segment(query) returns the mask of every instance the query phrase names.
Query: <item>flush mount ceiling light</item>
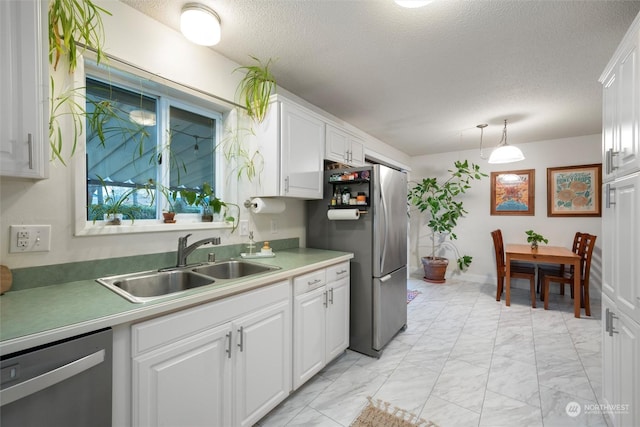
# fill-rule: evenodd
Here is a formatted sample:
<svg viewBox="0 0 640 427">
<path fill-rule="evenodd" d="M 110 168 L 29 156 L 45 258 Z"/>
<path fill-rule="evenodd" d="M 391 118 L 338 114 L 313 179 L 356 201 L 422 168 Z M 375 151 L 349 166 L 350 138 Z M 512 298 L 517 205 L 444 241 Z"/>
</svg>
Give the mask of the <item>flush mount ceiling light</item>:
<svg viewBox="0 0 640 427">
<path fill-rule="evenodd" d="M 156 113 L 146 110 L 132 110 L 129 114 L 129 119 L 133 122 L 142 126 L 155 126 L 156 122 Z"/>
<path fill-rule="evenodd" d="M 434 0 L 395 0 L 395 3 L 402 7 L 409 8 L 417 8 L 425 6 L 433 1 Z"/>
<path fill-rule="evenodd" d="M 501 140 L 493 150 L 488 159 L 488 163 L 493 164 L 499 164 L 517 162 L 525 159 L 525 158 L 522 152 L 519 148 L 507 144 L 507 121 L 505 118 L 504 122 L 504 126 Z M 486 159 L 483 154 L 482 143 L 483 132 L 484 128 L 488 126 L 486 123 L 475 126 L 481 129 L 480 150 L 480 154 L 481 158 Z"/>
<path fill-rule="evenodd" d="M 218 43 L 221 37 L 221 24 L 219 16 L 211 9 L 203 5 L 195 3 L 188 3 L 182 9 L 180 24 L 181 31 L 186 38 L 190 41 L 197 44 L 207 46 L 212 46 Z"/>
</svg>

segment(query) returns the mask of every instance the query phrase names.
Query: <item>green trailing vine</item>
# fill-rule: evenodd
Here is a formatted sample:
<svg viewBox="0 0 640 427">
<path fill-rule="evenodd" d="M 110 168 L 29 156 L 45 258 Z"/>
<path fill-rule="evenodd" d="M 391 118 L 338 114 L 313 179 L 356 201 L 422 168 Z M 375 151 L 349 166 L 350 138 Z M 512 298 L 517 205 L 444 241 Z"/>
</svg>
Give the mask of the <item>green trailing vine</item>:
<svg viewBox="0 0 640 427">
<path fill-rule="evenodd" d="M 61 56 L 67 56 L 69 73 L 73 73 L 77 66 L 77 58 L 85 48 L 90 48 L 96 52 L 98 64 L 105 58 L 102 47 L 104 43 L 104 29 L 101 14 L 112 15 L 108 11 L 98 6 L 90 0 L 50 0 L 48 12 L 49 30 L 49 62 L 56 71 Z"/>
<path fill-rule="evenodd" d="M 250 57 L 258 63 L 255 65 L 238 67 L 235 71 L 244 71 L 245 75 L 239 84 L 236 92 L 247 111 L 248 116 L 258 123 L 262 122 L 266 116 L 269 105 L 269 100 L 272 93 L 275 93 L 276 87 L 276 80 L 269 68 L 274 60 L 270 59 L 264 64 L 257 57 L 252 56 Z"/>
</svg>

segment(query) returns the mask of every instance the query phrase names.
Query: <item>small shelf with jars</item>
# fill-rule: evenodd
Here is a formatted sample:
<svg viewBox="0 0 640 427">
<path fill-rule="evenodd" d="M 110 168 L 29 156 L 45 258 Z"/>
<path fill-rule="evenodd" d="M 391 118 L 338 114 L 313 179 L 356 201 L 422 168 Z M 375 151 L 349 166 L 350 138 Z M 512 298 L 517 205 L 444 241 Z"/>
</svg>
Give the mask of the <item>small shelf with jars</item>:
<svg viewBox="0 0 640 427">
<path fill-rule="evenodd" d="M 330 201 L 329 209 L 344 209 L 365 208 L 370 206 L 369 193 L 370 195 L 370 179 L 369 170 L 358 171 L 347 173 L 340 173 L 332 174 L 329 178 L 329 183 L 333 185 L 333 195 Z"/>
</svg>

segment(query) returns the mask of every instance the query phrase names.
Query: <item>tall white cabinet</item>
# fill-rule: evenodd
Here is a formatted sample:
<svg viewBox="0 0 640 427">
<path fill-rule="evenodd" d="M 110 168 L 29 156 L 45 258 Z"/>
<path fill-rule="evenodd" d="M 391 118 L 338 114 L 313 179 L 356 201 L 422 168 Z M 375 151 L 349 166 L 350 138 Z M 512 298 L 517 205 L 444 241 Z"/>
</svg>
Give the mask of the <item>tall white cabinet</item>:
<svg viewBox="0 0 640 427">
<path fill-rule="evenodd" d="M 602 337 L 603 372 L 603 400 L 608 406 L 608 414 L 614 427 L 640 425 L 640 344 L 640 268 L 637 263 L 640 257 L 640 145 L 640 13 L 634 21 L 604 72 L 600 80 L 603 85 L 603 237 L 602 256 L 603 260 Z"/>
<path fill-rule="evenodd" d="M 47 18 L 48 2 L 41 0 L 0 1 L 0 54 L 2 58 L 0 62 L 0 104 L 0 175 L 24 178 L 46 178 L 48 174 L 48 71 Z"/>
</svg>

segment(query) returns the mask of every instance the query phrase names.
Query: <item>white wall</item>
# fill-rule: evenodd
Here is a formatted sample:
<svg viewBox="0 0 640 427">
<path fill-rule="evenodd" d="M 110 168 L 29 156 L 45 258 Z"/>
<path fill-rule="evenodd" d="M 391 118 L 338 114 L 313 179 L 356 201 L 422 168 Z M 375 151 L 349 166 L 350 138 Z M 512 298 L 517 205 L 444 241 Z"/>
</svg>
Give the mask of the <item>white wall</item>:
<svg viewBox="0 0 640 427">
<path fill-rule="evenodd" d="M 73 184 L 75 171 L 72 164 L 83 161 L 77 157 L 69 160 L 66 153 L 68 167 L 56 162 L 51 164 L 50 178 L 42 181 L 29 181 L 2 177 L 0 184 L 0 261 L 11 268 L 18 268 L 135 255 L 167 252 L 175 250 L 178 237 L 191 232 L 193 240 L 215 235 L 221 236 L 223 245 L 247 242 L 247 237 L 240 237 L 237 231 L 232 234 L 227 230 L 172 231 L 171 225 L 165 227 L 167 231 L 141 234 L 74 237 L 74 206 Z M 108 0 L 96 0 L 98 4 L 113 14 L 103 17 L 105 32 L 105 52 L 120 60 L 175 82 L 233 101 L 241 73 L 234 71 L 239 65 L 207 48 L 195 45 L 185 40 L 182 35 L 118 1 Z M 306 218 L 303 201 L 288 199 L 286 213 L 279 215 L 252 215 L 242 206 L 241 218 L 250 220 L 250 229 L 255 231 L 255 240 L 259 241 L 298 237 L 304 247 Z M 14 254 L 8 253 L 9 226 L 21 224 L 51 224 L 51 251 Z M 225 200 L 236 200 L 240 206 L 251 194 L 251 185 L 242 182 L 232 184 L 230 192 L 225 193 Z M 376 150 L 395 157 L 399 164 L 408 163 L 408 157 L 383 143 L 370 138 Z M 65 87 L 72 78 L 59 69 L 53 73 L 57 88 Z M 68 142 L 71 132 L 63 122 L 62 128 Z M 277 233 L 272 233 L 272 220 L 276 221 Z"/>
<path fill-rule="evenodd" d="M 491 165 L 479 157 L 479 150 L 471 150 L 416 157 L 412 159 L 410 180 L 419 181 L 424 177 L 441 176 L 452 167 L 455 160 L 468 160 L 479 165 L 484 173 L 490 176 L 490 172 L 527 169 L 535 169 L 535 216 L 490 216 L 490 178 L 484 178 L 479 182 L 472 182 L 472 188 L 464 197 L 464 204 L 468 214 L 462 219 L 455 231 L 458 236 L 456 244 L 461 253 L 473 256 L 472 266 L 464 275 L 470 279 L 491 282 L 495 281 L 495 262 L 493 245 L 490 232 L 500 227 L 505 243 L 526 243 L 525 231 L 532 229 L 549 239 L 549 245 L 565 246 L 570 248 L 576 231 L 587 232 L 598 236 L 592 264 L 591 283 L 599 288 L 601 273 L 601 217 L 582 218 L 576 217 L 567 218 L 547 217 L 547 199 L 546 180 L 547 168 L 552 167 L 601 163 L 601 134 L 532 143 L 519 145 L 526 157 L 524 161 L 503 165 Z M 428 255 L 430 244 L 429 234 L 425 225 L 427 219 L 412 207 L 410 225 L 410 270 L 413 276 L 422 276 L 420 257 Z M 452 253 L 447 253 L 450 263 L 448 274 L 454 272 L 455 258 Z"/>
</svg>

